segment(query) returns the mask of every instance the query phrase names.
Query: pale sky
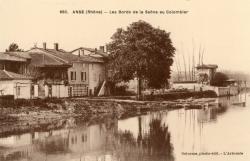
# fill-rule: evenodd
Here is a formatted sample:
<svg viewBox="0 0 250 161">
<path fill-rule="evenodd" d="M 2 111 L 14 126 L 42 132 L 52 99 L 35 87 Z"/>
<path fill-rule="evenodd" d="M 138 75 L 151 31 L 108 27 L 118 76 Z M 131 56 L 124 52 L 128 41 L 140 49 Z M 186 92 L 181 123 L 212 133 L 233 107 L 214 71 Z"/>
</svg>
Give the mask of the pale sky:
<svg viewBox="0 0 250 161">
<path fill-rule="evenodd" d="M 241 70 L 250 73 L 249 67 L 250 61 L 250 0 L 150 0 L 105 0 L 101 1 L 93 0 L 0 0 L 0 18 L 1 22 L 0 29 L 0 51 L 4 51 L 8 47 L 10 43 L 15 42 L 23 49 L 27 50 L 36 44 L 41 47 L 43 42 L 47 42 L 47 46 L 53 48 L 53 43 L 58 42 L 60 48 L 67 50 L 72 50 L 80 46 L 96 48 L 109 42 L 112 35 L 118 27 L 125 27 L 135 21 L 142 20 L 146 21 L 155 27 L 158 27 L 171 33 L 171 38 L 175 47 L 177 48 L 179 54 L 184 53 L 188 64 L 188 54 L 192 56 L 193 46 L 195 50 L 197 60 L 198 50 L 200 45 L 205 48 L 204 57 L 204 63 L 214 64 L 218 64 L 220 69 L 237 70 Z M 71 14 L 72 10 L 102 10 L 108 12 L 111 10 L 158 10 L 189 10 L 188 14 L 177 15 L 143 14 L 128 14 L 122 15 L 118 14 L 84 15 L 86 14 L 75 15 Z M 63 9 L 68 10 L 69 14 L 65 15 L 58 13 Z M 182 60 L 182 54 L 178 58 Z"/>
</svg>

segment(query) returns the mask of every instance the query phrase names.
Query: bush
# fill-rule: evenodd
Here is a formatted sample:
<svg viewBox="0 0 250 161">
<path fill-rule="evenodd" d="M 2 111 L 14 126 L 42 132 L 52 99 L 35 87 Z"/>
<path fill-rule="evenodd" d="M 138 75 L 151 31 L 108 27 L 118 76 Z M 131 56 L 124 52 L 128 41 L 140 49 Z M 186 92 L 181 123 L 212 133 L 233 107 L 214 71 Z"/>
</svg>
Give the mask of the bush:
<svg viewBox="0 0 250 161">
<path fill-rule="evenodd" d="M 212 80 L 211 79 L 211 83 L 209 83 L 213 86 L 216 86 L 221 87 L 226 86 L 226 81 L 229 79 L 227 75 L 221 72 L 216 72 Z"/>
</svg>

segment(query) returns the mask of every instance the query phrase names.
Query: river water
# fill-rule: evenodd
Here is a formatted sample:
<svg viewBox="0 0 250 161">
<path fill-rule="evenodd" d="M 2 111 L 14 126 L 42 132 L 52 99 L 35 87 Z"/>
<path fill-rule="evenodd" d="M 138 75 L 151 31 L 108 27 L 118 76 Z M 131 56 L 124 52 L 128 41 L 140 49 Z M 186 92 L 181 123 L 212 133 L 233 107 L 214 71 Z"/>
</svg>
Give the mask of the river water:
<svg viewBox="0 0 250 161">
<path fill-rule="evenodd" d="M 236 96 L 234 97 L 217 99 L 218 106 L 197 110 L 199 109 L 188 110 L 182 109 L 170 111 L 160 111 L 123 119 L 110 118 L 101 123 L 97 124 L 86 125 L 85 123 L 77 122 L 71 119 L 70 123 L 75 125 L 74 129 L 72 126 L 50 131 L 34 132 L 17 135 L 11 135 L 0 138 L 0 161 L 85 161 L 180 161 L 250 161 L 250 104 L 247 102 L 245 107 L 232 104 L 244 100 L 244 96 Z M 245 99 L 250 100 L 249 95 Z"/>
</svg>

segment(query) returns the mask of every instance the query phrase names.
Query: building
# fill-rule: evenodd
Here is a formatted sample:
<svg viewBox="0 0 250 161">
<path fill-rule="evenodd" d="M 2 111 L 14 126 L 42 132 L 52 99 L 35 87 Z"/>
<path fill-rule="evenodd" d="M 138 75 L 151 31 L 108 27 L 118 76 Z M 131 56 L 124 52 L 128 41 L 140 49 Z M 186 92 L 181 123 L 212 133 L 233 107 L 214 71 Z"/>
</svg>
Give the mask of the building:
<svg viewBox="0 0 250 161">
<path fill-rule="evenodd" d="M 197 71 L 197 79 L 198 83 L 200 83 L 210 85 L 210 83 L 213 78 L 214 74 L 215 74 L 218 67 L 217 65 L 209 64 L 208 65 L 202 64 L 203 65 L 199 65 L 196 67 Z"/>
<path fill-rule="evenodd" d="M 76 55 L 85 56 L 89 56 L 99 58 L 107 58 L 108 56 L 107 51 L 105 51 L 105 47 L 104 46 L 100 46 L 99 49 L 99 51 L 97 48 L 93 49 L 92 48 L 80 47 L 71 51 L 72 54 Z"/>
<path fill-rule="evenodd" d="M 32 48 L 31 50 L 27 51 L 31 58 L 30 65 L 29 63 L 28 70 L 29 74 L 33 76 L 34 78 L 34 96 L 37 97 L 41 98 L 50 97 L 55 97 L 59 98 L 64 97 L 68 97 L 68 89 L 67 72 L 69 67 L 71 67 L 71 64 L 57 57 L 56 57 L 45 50 L 44 50 L 37 48 Z"/>
<path fill-rule="evenodd" d="M 41 53 L 46 56 L 50 57 L 58 62 L 51 63 L 54 65 L 57 64 L 65 67 L 63 71 L 60 75 L 66 71 L 66 76 L 59 76 L 65 83 L 67 80 L 68 90 L 68 96 L 71 97 L 83 96 L 92 95 L 100 95 L 100 91 L 103 87 L 105 83 L 105 76 L 106 78 L 105 69 L 105 64 L 103 58 L 93 57 L 89 55 L 79 55 L 81 54 L 76 55 L 59 48 L 59 44 L 55 42 L 53 50 L 46 47 L 46 43 L 44 43 L 42 48 L 35 47 L 28 51 L 31 55 L 37 53 Z M 62 71 L 57 68 L 53 74 L 57 73 L 57 70 Z M 40 61 L 44 59 L 41 57 Z"/>
<path fill-rule="evenodd" d="M 27 64 L 30 59 L 29 57 L 24 58 L 18 56 L 18 52 L 12 52 L 6 53 L 8 52 L 4 53 L 0 53 L 0 95 L 14 95 L 14 98 L 22 98 L 29 99 L 33 97 L 33 92 L 32 83 L 33 77 L 29 76 L 27 72 Z"/>
<path fill-rule="evenodd" d="M 0 53 L 0 94 L 9 95 L 13 95 L 17 98 L 38 98 L 55 97 L 59 98 L 64 97 L 77 97 L 93 95 L 99 96 L 105 93 L 106 72 L 105 61 L 107 55 L 97 50 L 89 50 L 90 54 L 81 54 L 75 55 L 74 52 L 81 52 L 82 48 L 78 48 L 72 53 L 59 48 L 58 43 L 55 43 L 53 49 L 48 49 L 45 42 L 42 48 L 36 47 L 36 46 L 25 52 L 6 52 Z M 90 52 L 94 51 L 94 53 Z"/>
<path fill-rule="evenodd" d="M 29 99 L 33 97 L 32 92 L 32 77 L 31 77 L 24 75 L 19 74 L 4 70 L 0 70 L 0 95 L 14 95 L 14 97 L 15 99 L 20 98 Z"/>
</svg>

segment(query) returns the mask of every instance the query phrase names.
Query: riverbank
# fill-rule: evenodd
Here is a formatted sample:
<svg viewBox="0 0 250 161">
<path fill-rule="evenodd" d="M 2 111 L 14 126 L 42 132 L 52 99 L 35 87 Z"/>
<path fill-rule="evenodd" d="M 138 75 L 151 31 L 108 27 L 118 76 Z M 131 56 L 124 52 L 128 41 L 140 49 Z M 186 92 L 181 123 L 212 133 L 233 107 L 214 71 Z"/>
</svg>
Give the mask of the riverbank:
<svg viewBox="0 0 250 161">
<path fill-rule="evenodd" d="M 178 109 L 188 105 L 196 103 L 203 102 L 210 99 L 182 99 L 171 101 L 142 101 L 117 99 L 97 98 L 78 98 L 72 99 L 66 98 L 68 99 L 50 99 L 40 100 L 42 99 L 34 100 L 16 100 L 13 107 L 4 108 L 0 108 L 0 136 L 4 136 L 15 133 L 17 134 L 22 133 L 29 131 L 45 131 L 53 129 L 68 127 L 70 128 L 75 125 L 74 121 L 76 120 L 90 124 L 100 122 L 104 119 L 109 118 L 124 118 L 149 112 L 149 111 L 166 110 Z"/>
</svg>

